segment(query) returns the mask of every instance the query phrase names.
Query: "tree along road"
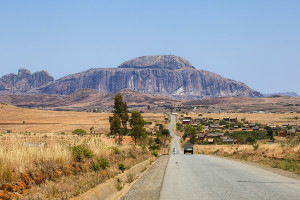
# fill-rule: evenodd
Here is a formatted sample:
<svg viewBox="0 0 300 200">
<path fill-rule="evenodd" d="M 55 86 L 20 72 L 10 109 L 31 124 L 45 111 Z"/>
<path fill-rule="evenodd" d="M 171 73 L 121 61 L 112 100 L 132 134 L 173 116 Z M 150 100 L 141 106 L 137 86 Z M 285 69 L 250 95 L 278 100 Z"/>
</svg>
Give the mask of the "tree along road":
<svg viewBox="0 0 300 200">
<path fill-rule="evenodd" d="M 179 145 L 179 137 L 173 134 L 172 128 L 175 124 L 175 116 L 172 114 L 171 119 L 170 133 L 174 138 L 172 148 L 176 148 L 177 151 L 175 155 L 171 155 L 167 166 L 160 195 L 160 199 L 164 200 L 171 199 L 190 199 L 188 200 L 196 199 L 228 199 L 232 200 L 237 199 L 276 199 L 280 200 L 287 199 L 300 199 L 300 181 L 282 176 L 272 172 L 268 171 L 242 163 L 206 155 L 193 155 L 187 154 L 183 155 Z"/>
</svg>

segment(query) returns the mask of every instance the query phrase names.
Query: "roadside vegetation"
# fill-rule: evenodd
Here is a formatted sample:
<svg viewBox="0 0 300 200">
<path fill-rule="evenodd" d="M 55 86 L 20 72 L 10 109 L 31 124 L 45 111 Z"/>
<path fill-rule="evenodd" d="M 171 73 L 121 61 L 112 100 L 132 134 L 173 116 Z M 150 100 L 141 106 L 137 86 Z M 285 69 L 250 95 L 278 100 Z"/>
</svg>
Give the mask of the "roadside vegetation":
<svg viewBox="0 0 300 200">
<path fill-rule="evenodd" d="M 129 112 L 126 103 L 122 101 L 122 96 L 118 94 L 115 98 L 115 109 L 112 116 L 108 119 L 110 126 L 110 132 L 106 134 L 98 134 L 92 126 L 89 132 L 83 129 L 76 129 L 70 133 L 61 132 L 53 139 L 47 134 L 35 136 L 35 133 L 28 132 L 24 134 L 9 133 L 5 133 L 5 140 L 1 139 L 0 152 L 0 199 L 11 199 L 15 198 L 28 199 L 67 199 L 71 197 L 76 196 L 117 175 L 137 164 L 150 158 L 154 159 L 162 154 L 168 153 L 168 145 L 170 141 L 169 131 L 165 128 L 167 120 L 163 118 L 162 123 L 145 121 L 140 112 L 135 111 Z M 151 133 L 145 128 L 151 125 L 153 127 Z M 42 140 L 49 141 L 49 143 L 43 142 L 36 142 Z"/>
</svg>

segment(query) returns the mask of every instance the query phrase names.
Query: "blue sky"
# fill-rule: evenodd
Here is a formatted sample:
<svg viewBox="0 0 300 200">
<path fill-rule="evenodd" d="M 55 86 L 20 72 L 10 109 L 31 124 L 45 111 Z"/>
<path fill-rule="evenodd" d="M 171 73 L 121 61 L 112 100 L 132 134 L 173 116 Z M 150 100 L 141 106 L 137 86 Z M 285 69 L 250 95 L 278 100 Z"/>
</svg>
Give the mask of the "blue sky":
<svg viewBox="0 0 300 200">
<path fill-rule="evenodd" d="M 210 71 L 231 79 L 238 80 L 263 93 L 283 92 L 292 91 L 300 93 L 300 1 L 296 0 L 200 0 L 157 0 L 142 1 L 138 0 L 102 1 L 91 0 L 79 1 L 54 0 L 48 1 L 30 1 L 0 0 L 0 76 L 10 73 L 16 73 L 19 68 L 23 67 L 33 71 L 46 70 L 57 79 L 69 74 L 78 72 L 97 67 L 116 67 L 122 62 L 139 56 L 150 55 L 171 54 L 181 56 L 190 61 L 196 68 Z"/>
</svg>

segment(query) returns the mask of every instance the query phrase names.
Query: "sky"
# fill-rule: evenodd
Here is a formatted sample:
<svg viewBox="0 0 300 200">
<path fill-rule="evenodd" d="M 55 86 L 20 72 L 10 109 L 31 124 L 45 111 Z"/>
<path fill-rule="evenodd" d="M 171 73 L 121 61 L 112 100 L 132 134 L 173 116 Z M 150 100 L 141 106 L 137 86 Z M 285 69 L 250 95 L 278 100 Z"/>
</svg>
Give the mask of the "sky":
<svg viewBox="0 0 300 200">
<path fill-rule="evenodd" d="M 69 74 L 80 72 L 93 68 L 104 68 L 116 67 L 127 60 L 146 55 L 174 55 L 181 56 L 191 62 L 195 68 L 210 71 L 225 77 L 245 83 L 252 88 L 262 93 L 293 92 L 300 94 L 300 0 L 294 0 L 159 0 L 102 0 L 74 0 L 70 1 L 62 0 L 41 1 L 23 0 L 0 0 L 0 76 L 11 73 L 17 73 L 19 68 L 26 68 L 33 72 L 46 70 L 56 79 Z"/>
</svg>

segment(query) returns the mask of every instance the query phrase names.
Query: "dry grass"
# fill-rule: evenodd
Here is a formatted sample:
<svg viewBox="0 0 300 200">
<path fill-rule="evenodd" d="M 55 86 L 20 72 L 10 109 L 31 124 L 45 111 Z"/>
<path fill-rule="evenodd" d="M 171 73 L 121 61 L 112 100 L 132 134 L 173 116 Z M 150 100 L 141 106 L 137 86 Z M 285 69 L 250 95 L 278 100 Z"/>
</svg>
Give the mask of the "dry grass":
<svg viewBox="0 0 300 200">
<path fill-rule="evenodd" d="M 238 159 L 242 159 L 248 161 L 257 162 L 265 164 L 270 166 L 287 170 L 291 171 L 297 174 L 300 174 L 300 144 L 294 145 L 287 145 L 276 143 L 272 144 L 259 144 L 258 148 L 256 151 L 253 145 L 195 145 L 194 150 L 196 154 L 213 154 L 221 156 L 230 157 Z"/>
<path fill-rule="evenodd" d="M 89 146 L 96 156 L 103 156 L 107 157 L 109 153 L 109 149 L 112 145 L 109 140 L 105 140 L 104 136 L 103 138 L 92 136 L 94 137 L 79 137 L 73 136 L 71 140 L 63 140 L 59 143 L 55 143 L 49 144 L 45 147 L 28 147 L 22 145 L 23 143 L 18 141 L 18 137 L 10 137 L 6 141 L 1 143 L 0 150 L 0 183 L 15 181 L 19 179 L 21 173 L 29 172 L 38 171 L 46 166 L 51 166 L 53 167 L 71 163 L 74 159 L 73 160 L 72 154 L 70 148 L 74 145 L 85 143 Z"/>
<path fill-rule="evenodd" d="M 76 163 L 71 151 L 71 146 L 82 144 L 86 144 L 94 154 L 93 158 L 84 160 L 87 164 L 100 158 L 105 158 L 109 161 L 110 165 L 108 170 L 93 171 L 89 170 L 83 174 L 70 174 L 70 176 L 62 177 L 47 181 L 41 185 L 32 187 L 27 195 L 22 197 L 22 199 L 65 199 L 84 192 L 89 189 L 120 172 L 117 165 L 122 163 L 128 168 L 152 156 L 150 152 L 142 150 L 142 148 L 129 145 L 124 145 L 119 147 L 119 153 L 114 153 L 112 147 L 116 147 L 114 139 L 108 138 L 103 134 L 98 133 L 107 133 L 109 130 L 108 116 L 111 114 L 103 113 L 90 113 L 70 112 L 46 111 L 18 108 L 13 106 L 0 104 L 0 128 L 1 132 L 0 137 L 0 184 L 19 181 L 22 173 L 36 173 L 42 170 L 49 169 L 57 169 L 62 166 L 71 165 Z M 153 122 L 153 125 L 147 125 L 147 130 L 155 129 L 155 123 L 165 124 L 164 114 L 159 114 L 145 113 L 143 116 L 145 120 Z M 70 132 L 78 128 L 85 129 L 88 133 L 91 126 L 95 127 L 96 134 L 81 136 L 74 135 Z M 23 146 L 23 142 L 30 143 L 38 143 L 47 142 L 47 147 L 33 147 Z M 5 133 L 10 129 L 13 133 Z"/>
<path fill-rule="evenodd" d="M 107 133 L 109 130 L 109 124 L 108 119 L 111 114 L 109 113 L 91 113 L 83 112 L 61 111 L 53 111 L 37 110 L 20 108 L 13 106 L 0 104 L 0 132 L 5 133 L 10 130 L 15 133 L 23 132 L 40 133 L 59 133 L 64 132 L 69 133 L 76 129 L 80 128 L 86 130 L 88 133 L 90 129 L 93 126 L 96 133 Z M 150 121 L 154 123 L 164 123 L 164 114 L 144 113 L 142 115 L 146 121 Z M 25 122 L 23 125 L 23 121 Z"/>
</svg>

